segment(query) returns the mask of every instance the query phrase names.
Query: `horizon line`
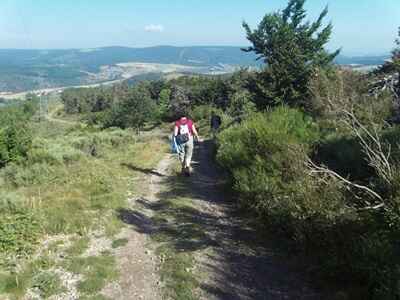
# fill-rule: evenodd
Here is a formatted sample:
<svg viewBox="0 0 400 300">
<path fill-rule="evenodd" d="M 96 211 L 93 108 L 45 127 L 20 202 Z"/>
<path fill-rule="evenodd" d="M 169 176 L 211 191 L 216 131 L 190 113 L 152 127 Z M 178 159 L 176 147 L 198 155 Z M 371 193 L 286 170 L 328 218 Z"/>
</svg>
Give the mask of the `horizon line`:
<svg viewBox="0 0 400 300">
<path fill-rule="evenodd" d="M 237 45 L 186 45 L 184 46 L 160 44 L 161 45 L 143 46 L 134 46 L 112 45 L 105 46 L 87 47 L 83 47 L 47 48 L 16 48 L 8 47 L 4 48 L 0 47 L 0 51 L 5 50 L 28 51 L 63 51 L 61 50 L 69 51 L 76 50 L 74 51 L 90 50 L 94 50 L 112 48 L 142 49 L 146 49 L 166 47 L 173 48 L 210 48 L 214 47 L 221 48 L 246 48 L 245 44 L 241 46 Z M 390 56 L 392 50 L 387 50 L 380 53 L 356 53 L 356 51 L 350 51 L 347 54 L 346 51 L 342 51 L 339 55 L 343 56 L 352 57 L 371 57 L 386 56 Z M 327 49 L 331 52 L 333 50 Z"/>
</svg>

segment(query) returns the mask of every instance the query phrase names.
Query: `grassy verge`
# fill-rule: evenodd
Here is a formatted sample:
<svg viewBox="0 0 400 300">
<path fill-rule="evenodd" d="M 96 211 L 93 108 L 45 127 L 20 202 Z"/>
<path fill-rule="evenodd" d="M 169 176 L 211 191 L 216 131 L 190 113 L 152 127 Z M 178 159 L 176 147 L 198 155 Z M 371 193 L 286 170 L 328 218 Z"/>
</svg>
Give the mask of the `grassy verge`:
<svg viewBox="0 0 400 300">
<path fill-rule="evenodd" d="M 165 293 L 168 298 L 178 300 L 190 300 L 198 299 L 195 294 L 195 290 L 199 284 L 196 278 L 191 271 L 194 266 L 194 259 L 192 254 L 183 252 L 182 253 L 176 252 L 176 250 L 166 244 L 158 248 L 158 254 L 161 258 L 161 267 L 160 271 L 161 279 L 165 285 Z"/>
<path fill-rule="evenodd" d="M 48 121 L 31 124 L 34 131 L 34 144 L 27 161 L 9 165 L 0 171 L 0 192 L 2 196 L 0 203 L 0 295 L 7 295 L 11 298 L 20 298 L 30 289 L 39 290 L 41 296 L 45 298 L 64 291 L 60 280 L 54 272 L 54 268 L 64 268 L 68 271 L 82 275 L 78 290 L 89 299 L 102 299 L 96 294 L 109 281 L 117 278 L 115 259 L 109 252 L 93 257 L 81 257 L 89 243 L 88 233 L 94 230 L 101 230 L 111 241 L 123 225 L 115 212 L 119 209 L 126 207 L 128 194 L 134 194 L 141 189 L 142 169 L 153 167 L 165 153 L 165 144 L 160 137 L 149 134 L 137 136 L 129 130 L 111 129 L 102 131 L 95 128 L 83 127 L 78 124 Z M 44 254 L 36 255 L 49 236 L 79 237 L 65 252 L 61 263 L 53 260 L 62 249 L 62 243 L 51 245 Z M 124 241 L 115 241 L 115 247 L 121 246 Z"/>
<path fill-rule="evenodd" d="M 103 252 L 100 256 L 80 257 L 78 256 L 69 258 L 64 264 L 64 268 L 68 271 L 74 274 L 80 274 L 84 277 L 78 284 L 78 290 L 81 295 L 91 296 L 95 295 L 101 291 L 107 282 L 114 280 L 118 278 L 118 273 L 116 269 L 116 265 L 115 258 L 108 252 Z"/>
</svg>

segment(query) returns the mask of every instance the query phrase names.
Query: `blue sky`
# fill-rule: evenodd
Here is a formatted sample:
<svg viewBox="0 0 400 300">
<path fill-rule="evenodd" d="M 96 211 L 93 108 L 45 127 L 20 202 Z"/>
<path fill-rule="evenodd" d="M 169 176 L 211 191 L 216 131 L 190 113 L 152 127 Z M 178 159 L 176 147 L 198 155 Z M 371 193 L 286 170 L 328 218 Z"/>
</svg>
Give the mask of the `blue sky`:
<svg viewBox="0 0 400 300">
<path fill-rule="evenodd" d="M 287 0 L 115 0 L 0 0 L 0 48 L 86 48 L 116 45 L 137 47 L 159 45 L 176 45 L 180 46 L 197 45 L 247 45 L 241 22 L 245 20 L 254 27 L 262 18 L 264 14 L 285 7 Z M 326 4 L 330 5 L 328 19 L 334 23 L 334 31 L 329 48 L 343 48 L 343 53 L 348 55 L 379 54 L 390 51 L 400 25 L 400 0 L 308 0 L 306 6 L 310 19 L 314 19 Z"/>
</svg>

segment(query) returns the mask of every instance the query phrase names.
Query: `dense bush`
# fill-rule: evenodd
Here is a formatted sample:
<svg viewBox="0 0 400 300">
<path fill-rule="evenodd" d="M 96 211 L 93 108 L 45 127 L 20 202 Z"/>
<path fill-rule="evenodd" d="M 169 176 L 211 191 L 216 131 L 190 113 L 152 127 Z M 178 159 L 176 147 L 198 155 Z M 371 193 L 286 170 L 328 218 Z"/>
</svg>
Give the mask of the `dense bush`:
<svg viewBox="0 0 400 300">
<path fill-rule="evenodd" d="M 228 169 L 231 173 L 235 188 L 241 195 L 241 199 L 248 206 L 254 207 L 260 214 L 271 214 L 271 208 L 277 208 L 288 191 L 292 189 L 292 182 L 303 176 L 305 158 L 310 149 L 309 145 L 318 139 L 318 129 L 311 119 L 307 118 L 299 111 L 282 107 L 266 114 L 255 114 L 241 124 L 232 127 L 222 132 L 219 141 L 219 150 L 217 158 L 221 165 Z"/>
<path fill-rule="evenodd" d="M 4 167 L 7 163 L 14 162 L 19 162 L 25 158 L 26 158 L 27 154 L 31 147 L 32 141 L 32 135 L 30 129 L 27 125 L 27 121 L 33 116 L 36 110 L 36 103 L 34 98 L 23 103 L 16 103 L 0 109 L 0 167 Z"/>
<path fill-rule="evenodd" d="M 113 98 L 111 93 L 112 89 L 100 88 L 93 89 L 83 88 L 78 88 L 76 89 L 69 89 L 65 90 L 62 94 L 61 99 L 64 104 L 64 108 L 65 112 L 72 114 L 73 113 L 83 113 L 96 112 L 103 111 L 111 107 L 113 102 Z"/>
<path fill-rule="evenodd" d="M 352 190 L 341 181 L 325 174 L 313 175 L 305 163 L 310 155 L 329 165 L 344 176 L 367 185 L 371 182 L 379 182 L 373 169 L 369 167 L 358 141 L 354 138 L 339 136 L 334 140 L 326 140 L 321 144 L 322 136 L 317 125 L 308 117 L 296 110 L 281 107 L 267 113 L 256 113 L 241 123 L 224 130 L 219 137 L 217 158 L 220 164 L 228 170 L 241 205 L 253 211 L 268 228 L 289 238 L 295 246 L 313 260 L 320 274 L 338 282 L 350 280 L 352 284 L 349 297 L 357 299 L 393 299 L 400 292 L 397 286 L 398 282 L 400 261 L 397 254 L 397 242 L 400 225 L 398 198 L 400 190 L 391 184 L 391 192 L 380 190 L 391 204 L 384 211 L 376 210 L 368 211 L 359 210 L 360 203 L 368 202 L 368 196 Z M 395 131 L 383 131 L 382 140 L 390 142 L 399 138 Z M 393 169 L 397 170 L 396 164 L 393 159 Z"/>
<path fill-rule="evenodd" d="M 3 167 L 10 162 L 16 162 L 20 161 L 25 157 L 26 157 L 31 145 L 32 140 L 31 135 L 27 127 L 20 123 L 18 124 L 11 124 L 5 128 L 0 129 L 0 166 Z"/>
<path fill-rule="evenodd" d="M 64 109 L 67 114 L 82 114 L 89 124 L 99 125 L 105 128 L 112 127 L 129 128 L 141 129 L 145 122 L 152 120 L 157 116 L 156 109 L 156 101 L 152 98 L 151 89 L 147 83 L 143 83 L 132 87 L 123 84 L 108 88 L 74 89 L 69 89 L 63 92 L 61 98 L 64 104 Z"/>
<path fill-rule="evenodd" d="M 40 230 L 39 220 L 31 210 L 27 209 L 23 199 L 15 193 L 0 191 L 0 198 L 0 265 L 5 265 L 5 267 L 13 267 L 10 265 L 13 261 L 10 256 L 22 257 L 26 257 L 32 253 L 38 238 Z"/>
</svg>

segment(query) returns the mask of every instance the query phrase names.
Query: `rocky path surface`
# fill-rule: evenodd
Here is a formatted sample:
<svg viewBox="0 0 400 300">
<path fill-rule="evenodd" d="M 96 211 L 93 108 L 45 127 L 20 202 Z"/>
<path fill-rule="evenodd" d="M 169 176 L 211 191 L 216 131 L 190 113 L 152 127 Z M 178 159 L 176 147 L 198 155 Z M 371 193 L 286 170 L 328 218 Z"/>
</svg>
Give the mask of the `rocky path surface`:
<svg viewBox="0 0 400 300">
<path fill-rule="evenodd" d="M 164 158 L 155 170 L 145 170 L 149 183 L 149 188 L 142 199 L 135 199 L 138 205 L 134 210 L 122 213 L 121 218 L 128 224 L 134 225 L 133 231 L 138 230 L 141 234 L 150 236 L 161 231 L 165 234 L 171 234 L 171 240 L 175 241 L 176 251 L 192 253 L 195 259 L 195 267 L 192 272 L 198 277 L 199 287 L 194 293 L 197 298 L 206 300 L 221 299 L 225 300 L 246 299 L 263 299 L 267 300 L 290 299 L 305 299 L 310 300 L 327 299 L 311 287 L 303 273 L 264 241 L 260 240 L 254 228 L 248 225 L 243 218 L 237 215 L 234 204 L 224 192 L 219 180 L 218 172 L 212 159 L 212 143 L 206 141 L 195 149 L 194 170 L 192 177 L 187 179 L 177 178 L 177 175 L 169 171 L 174 162 L 175 158 L 169 155 Z M 156 211 L 162 209 L 160 202 L 168 198 L 172 199 L 176 197 L 182 197 L 189 200 L 192 208 L 179 213 L 181 219 L 173 224 L 164 224 L 162 228 L 153 223 L 151 218 Z M 128 255 L 124 268 L 134 279 L 127 281 L 127 286 L 137 280 L 143 282 L 142 286 L 147 285 L 148 292 L 142 299 L 159 299 L 159 294 L 151 294 L 157 290 L 145 279 L 138 275 L 132 275 L 141 266 L 131 263 Z M 142 264 L 149 266 L 155 265 L 151 257 L 141 255 Z M 202 232 L 195 236 L 188 234 L 188 230 L 175 230 L 179 228 L 194 228 L 196 225 L 196 232 Z M 146 244 L 143 239 L 139 244 L 139 248 Z M 147 270 L 141 274 L 149 274 L 154 271 Z M 140 236 L 130 239 L 135 240 L 145 238 Z M 137 232 L 130 233 L 136 237 Z M 140 299 L 128 297 L 124 299 Z"/>
</svg>

